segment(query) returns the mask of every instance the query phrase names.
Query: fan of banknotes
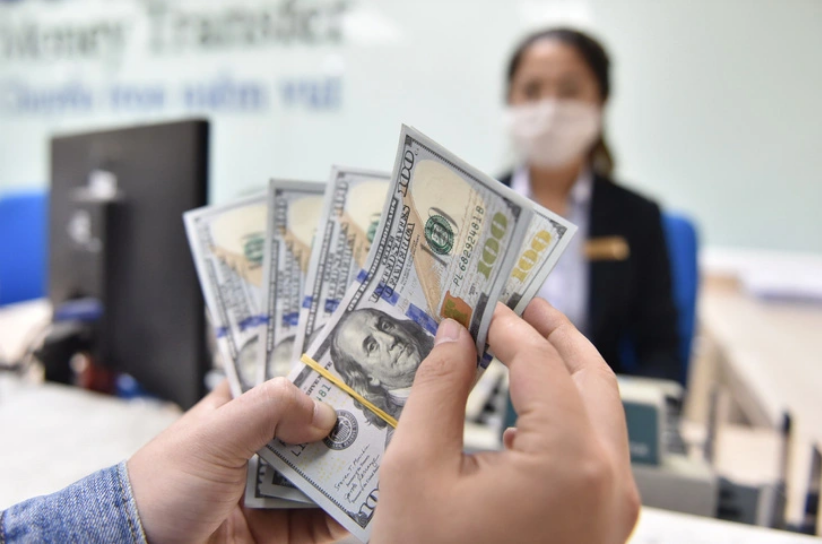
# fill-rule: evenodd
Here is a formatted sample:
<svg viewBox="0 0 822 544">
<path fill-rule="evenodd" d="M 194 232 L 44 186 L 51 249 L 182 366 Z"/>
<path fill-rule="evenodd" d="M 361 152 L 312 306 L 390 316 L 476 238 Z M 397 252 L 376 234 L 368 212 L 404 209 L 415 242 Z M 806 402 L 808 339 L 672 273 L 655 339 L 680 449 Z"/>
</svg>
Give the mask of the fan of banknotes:
<svg viewBox="0 0 822 544">
<path fill-rule="evenodd" d="M 274 439 L 249 464 L 245 506 L 264 508 L 321 507 L 357 537 L 367 542 L 379 496 L 378 469 L 420 364 L 432 348 L 439 321 L 449 316 L 466 326 L 477 344 L 479 375 L 492 359 L 485 342 L 490 319 L 498 300 L 520 314 L 540 288 L 573 236 L 576 227 L 474 168 L 414 128 L 402 126 L 393 174 L 335 166 L 327 183 L 272 179 L 267 191 L 226 204 L 188 211 L 183 218 L 225 370 L 235 396 L 272 377 L 285 376 L 311 397 L 330 404 L 338 413 L 338 424 L 321 443 L 293 445 Z"/>
</svg>

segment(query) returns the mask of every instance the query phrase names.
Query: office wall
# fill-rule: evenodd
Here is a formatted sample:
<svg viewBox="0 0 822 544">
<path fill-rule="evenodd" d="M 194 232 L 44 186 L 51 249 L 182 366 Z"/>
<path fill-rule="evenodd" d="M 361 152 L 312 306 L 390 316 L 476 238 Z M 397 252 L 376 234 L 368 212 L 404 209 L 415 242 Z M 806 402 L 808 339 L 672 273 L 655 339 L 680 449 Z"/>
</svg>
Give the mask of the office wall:
<svg viewBox="0 0 822 544">
<path fill-rule="evenodd" d="M 515 41 L 530 29 L 565 21 L 590 29 L 601 37 L 615 58 L 615 92 L 606 123 L 617 156 L 620 178 L 672 208 L 689 212 L 698 220 L 705 240 L 710 245 L 822 252 L 822 108 L 817 97 L 822 86 L 822 3 L 816 0 L 416 0 L 248 0 L 228 3 L 220 0 L 119 0 L 19 0 L 0 4 L 0 188 L 45 184 L 48 176 L 48 138 L 51 134 L 197 115 L 213 119 L 211 198 L 216 203 L 263 184 L 270 176 L 324 179 L 332 162 L 390 169 L 401 122 L 414 125 L 492 175 L 509 168 L 509 150 L 501 126 L 504 65 Z"/>
</svg>

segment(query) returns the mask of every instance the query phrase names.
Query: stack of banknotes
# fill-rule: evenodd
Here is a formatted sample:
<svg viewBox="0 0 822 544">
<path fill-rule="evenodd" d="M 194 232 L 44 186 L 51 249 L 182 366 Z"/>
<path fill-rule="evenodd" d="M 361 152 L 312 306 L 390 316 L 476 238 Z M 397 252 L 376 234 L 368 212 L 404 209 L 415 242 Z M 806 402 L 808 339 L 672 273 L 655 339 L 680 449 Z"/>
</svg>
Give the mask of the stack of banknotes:
<svg viewBox="0 0 822 544">
<path fill-rule="evenodd" d="M 497 300 L 520 314 L 540 288 L 573 236 L 577 227 L 485 175 L 415 129 L 403 125 L 392 174 L 335 166 L 326 184 L 273 179 L 267 191 L 228 204 L 191 210 L 184 218 L 194 259 L 227 375 L 235 396 L 272 377 L 285 376 L 311 397 L 330 404 L 338 413 L 338 424 L 322 442 L 296 445 L 273 439 L 249 464 L 245 506 L 265 508 L 300 508 L 320 506 L 359 539 L 367 542 L 379 496 L 379 466 L 410 391 L 418 366 L 431 350 L 439 321 L 449 316 L 466 326 L 476 343 L 478 376 L 493 358 L 486 346 L 487 331 Z"/>
</svg>

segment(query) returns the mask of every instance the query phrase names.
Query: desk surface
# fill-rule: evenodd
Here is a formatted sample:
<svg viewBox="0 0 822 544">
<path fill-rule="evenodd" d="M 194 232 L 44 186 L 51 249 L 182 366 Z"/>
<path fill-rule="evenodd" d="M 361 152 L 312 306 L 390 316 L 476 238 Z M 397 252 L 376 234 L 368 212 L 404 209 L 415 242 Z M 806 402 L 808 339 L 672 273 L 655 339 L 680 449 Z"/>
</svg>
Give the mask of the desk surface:
<svg viewBox="0 0 822 544">
<path fill-rule="evenodd" d="M 809 303 L 790 303 L 759 300 L 743 293 L 730 283 L 707 282 L 700 299 L 699 318 L 701 324 L 720 345 L 733 379 L 743 382 L 746 389 L 755 394 L 764 422 L 776 427 L 781 425 L 783 413 L 788 412 L 803 431 L 822 438 L 822 395 L 819 388 L 822 383 L 822 354 L 820 350 L 820 336 L 822 332 L 822 305 Z"/>
<path fill-rule="evenodd" d="M 820 351 L 820 335 L 822 331 L 822 304 L 806 302 L 784 302 L 760 300 L 741 291 L 733 280 L 715 278 L 706 280 L 700 299 L 699 317 L 701 326 L 718 346 L 720 353 L 721 382 L 725 383 L 749 420 L 755 425 L 780 428 L 784 414 L 790 415 L 791 425 L 787 481 L 786 519 L 790 524 L 804 525 L 806 498 L 813 473 L 813 446 L 822 451 L 822 389 L 822 355 Z M 822 510 L 818 515 L 816 532 L 822 532 Z"/>
<path fill-rule="evenodd" d="M 33 301 L 4 306 L 0 308 L 0 360 L 5 359 L 11 361 L 19 359 L 30 342 L 34 340 L 33 335 L 40 329 L 47 324 L 51 316 L 51 308 L 49 302 L 43 298 Z"/>
<path fill-rule="evenodd" d="M 27 498 L 56 491 L 94 471 L 117 463 L 127 458 L 179 417 L 181 411 L 175 405 L 145 400 L 125 401 L 71 387 L 54 384 L 25 384 L 10 376 L 0 374 L 0 425 L 3 435 L 0 457 L 0 509 Z"/>
<path fill-rule="evenodd" d="M 639 522 L 628 544 L 801 544 L 819 543 L 819 539 L 791 533 L 694 516 L 651 508 L 643 507 L 640 516 Z"/>
</svg>

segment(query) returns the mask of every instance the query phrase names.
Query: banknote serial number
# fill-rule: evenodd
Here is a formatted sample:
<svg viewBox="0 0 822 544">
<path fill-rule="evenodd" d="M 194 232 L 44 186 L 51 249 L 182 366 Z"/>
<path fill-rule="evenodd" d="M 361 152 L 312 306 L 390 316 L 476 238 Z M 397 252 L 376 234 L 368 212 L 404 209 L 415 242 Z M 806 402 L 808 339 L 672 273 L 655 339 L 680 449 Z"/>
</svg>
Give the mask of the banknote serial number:
<svg viewBox="0 0 822 544">
<path fill-rule="evenodd" d="M 326 384 L 322 384 L 320 388 L 317 392 L 318 396 L 322 398 L 324 398 L 328 395 L 331 390 L 331 386 Z"/>
<path fill-rule="evenodd" d="M 479 240 L 479 234 L 480 234 L 485 213 L 485 209 L 480 206 L 476 206 L 473 214 L 470 219 L 469 230 L 466 237 L 461 255 L 460 255 L 458 267 L 463 273 L 467 272 L 473 252 Z M 453 281 L 454 285 L 459 287 L 464 278 L 464 274 L 455 274 Z"/>
</svg>

